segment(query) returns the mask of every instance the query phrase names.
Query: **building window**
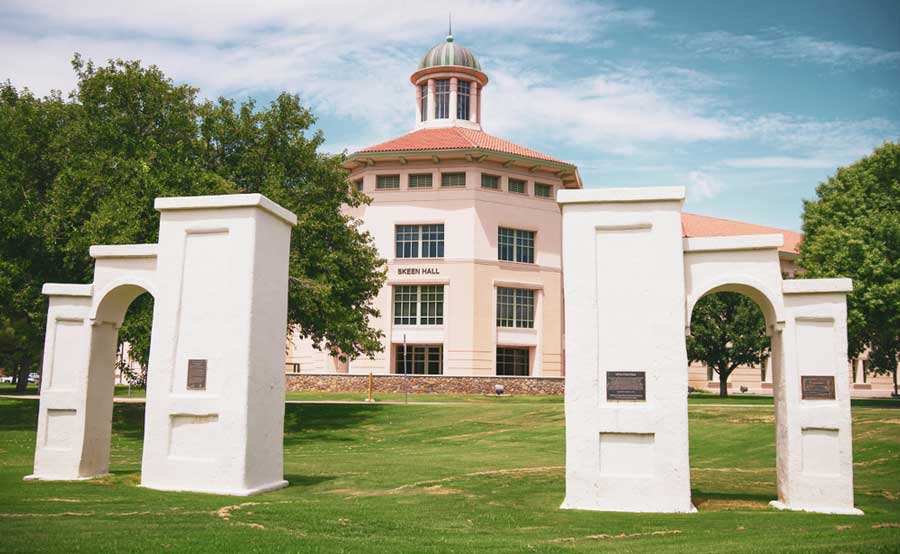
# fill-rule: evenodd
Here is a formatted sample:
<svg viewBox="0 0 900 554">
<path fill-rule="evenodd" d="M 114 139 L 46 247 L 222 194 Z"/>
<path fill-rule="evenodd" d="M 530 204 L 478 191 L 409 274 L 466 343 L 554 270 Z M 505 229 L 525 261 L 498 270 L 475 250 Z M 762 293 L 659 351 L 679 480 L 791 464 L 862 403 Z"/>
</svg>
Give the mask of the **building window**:
<svg viewBox="0 0 900 554">
<path fill-rule="evenodd" d="M 465 187 L 466 183 L 466 173 L 443 173 L 441 176 L 441 187 Z"/>
<path fill-rule="evenodd" d="M 442 345 L 395 345 L 395 373 L 400 374 L 415 374 L 438 375 L 442 374 Z"/>
<path fill-rule="evenodd" d="M 494 189 L 495 190 L 499 189 L 500 181 L 500 177 L 495 175 L 481 173 L 481 184 L 482 188 Z"/>
<path fill-rule="evenodd" d="M 517 179 L 509 179 L 508 187 L 508 191 L 515 193 L 526 194 L 526 181 Z"/>
<path fill-rule="evenodd" d="M 457 119 L 468 120 L 470 111 L 470 83 L 466 81 L 459 81 L 457 84 L 457 113 L 456 115 Z"/>
<path fill-rule="evenodd" d="M 363 179 L 358 179 L 354 181 L 353 180 L 353 185 L 356 191 L 361 192 L 363 192 L 364 188 L 364 184 Z"/>
<path fill-rule="evenodd" d="M 420 103 L 421 107 L 421 115 L 422 121 L 426 121 L 428 118 L 428 88 L 427 84 L 420 85 L 421 97 Z"/>
<path fill-rule="evenodd" d="M 444 258 L 444 224 L 427 224 L 425 225 L 396 225 L 395 230 L 395 258 Z"/>
<path fill-rule="evenodd" d="M 408 188 L 432 188 L 432 174 L 428 173 L 426 174 L 413 174 L 409 175 L 409 181 Z"/>
<path fill-rule="evenodd" d="M 376 178 L 376 189 L 400 189 L 400 175 L 378 175 Z"/>
<path fill-rule="evenodd" d="M 450 83 L 449 79 L 435 80 L 435 119 L 448 119 L 450 116 L 449 112 L 450 90 Z"/>
<path fill-rule="evenodd" d="M 394 289 L 394 325 L 443 325 L 444 290 L 442 285 L 396 285 Z"/>
<path fill-rule="evenodd" d="M 553 189 L 552 185 L 545 184 L 539 183 L 535 183 L 534 188 L 534 192 L 536 197 L 547 198 L 552 198 L 552 193 Z"/>
<path fill-rule="evenodd" d="M 511 261 L 523 263 L 534 263 L 534 244 L 535 234 L 533 231 L 529 231 L 505 228 L 500 227 L 498 231 L 498 260 Z"/>
<path fill-rule="evenodd" d="M 497 327 L 534 328 L 535 290 L 529 289 L 498 287 L 497 292 Z"/>
<path fill-rule="evenodd" d="M 504 376 L 527 376 L 530 374 L 529 367 L 529 348 L 496 347 L 496 374 Z"/>
</svg>

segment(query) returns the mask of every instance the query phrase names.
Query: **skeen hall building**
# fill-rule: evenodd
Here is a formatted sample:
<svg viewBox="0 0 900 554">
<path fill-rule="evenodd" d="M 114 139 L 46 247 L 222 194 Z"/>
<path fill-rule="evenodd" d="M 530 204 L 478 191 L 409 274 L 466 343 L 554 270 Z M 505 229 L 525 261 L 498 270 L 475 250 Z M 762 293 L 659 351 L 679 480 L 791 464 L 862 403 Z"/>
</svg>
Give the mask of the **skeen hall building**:
<svg viewBox="0 0 900 554">
<path fill-rule="evenodd" d="M 381 257 L 387 259 L 388 279 L 376 300 L 382 318 L 371 323 L 385 332 L 384 352 L 373 360 L 362 358 L 345 363 L 301 340 L 289 346 L 288 368 L 300 373 L 402 373 L 479 376 L 563 376 L 562 345 L 561 213 L 554 198 L 558 189 L 583 187 L 575 165 L 483 132 L 481 99 L 489 81 L 475 56 L 448 36 L 446 41 L 429 50 L 410 79 L 414 89 L 416 121 L 414 132 L 351 154 L 346 162 L 352 184 L 372 198 L 371 205 L 349 210 L 373 236 Z"/>
<path fill-rule="evenodd" d="M 512 376 L 563 377 L 563 310 L 561 251 L 561 212 L 555 200 L 558 189 L 583 187 L 576 165 L 483 132 L 482 125 L 483 92 L 490 82 L 475 56 L 448 36 L 446 41 L 428 50 L 410 79 L 415 93 L 415 129 L 410 133 L 353 153 L 346 162 L 352 184 L 372 198 L 370 205 L 348 210 L 372 234 L 381 257 L 387 259 L 388 279 L 375 301 L 382 317 L 370 323 L 384 331 L 384 350 L 373 359 L 361 358 L 344 362 L 300 339 L 288 341 L 287 370 L 289 374 L 404 374 L 480 377 Z M 800 233 L 683 213 L 683 229 L 685 237 L 782 233 L 785 239 L 780 254 L 782 273 L 791 278 L 799 269 L 796 265 Z M 733 384 L 757 392 L 771 391 L 771 372 L 763 368 L 741 368 L 732 378 Z M 717 389 L 716 377 L 700 365 L 690 367 L 691 385 Z"/>
</svg>

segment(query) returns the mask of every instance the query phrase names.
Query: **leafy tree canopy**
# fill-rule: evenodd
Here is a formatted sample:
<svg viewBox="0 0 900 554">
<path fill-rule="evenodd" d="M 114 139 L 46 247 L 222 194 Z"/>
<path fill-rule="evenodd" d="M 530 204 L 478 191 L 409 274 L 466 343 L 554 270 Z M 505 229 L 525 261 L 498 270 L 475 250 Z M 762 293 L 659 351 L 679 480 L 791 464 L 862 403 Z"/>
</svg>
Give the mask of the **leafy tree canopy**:
<svg viewBox="0 0 900 554">
<path fill-rule="evenodd" d="M 700 362 L 713 369 L 719 375 L 720 387 L 720 396 L 727 397 L 727 381 L 731 374 L 737 367 L 764 363 L 770 352 L 770 338 L 765 334 L 766 326 L 762 311 L 749 297 L 733 292 L 720 292 L 705 296 L 698 301 L 694 308 L 691 319 L 691 334 L 687 339 L 688 358 L 692 362 Z"/>
<path fill-rule="evenodd" d="M 900 353 L 900 144 L 887 142 L 866 157 L 847 167 L 838 169 L 835 174 L 816 188 L 816 199 L 804 201 L 803 224 L 804 237 L 799 262 L 809 278 L 848 277 L 853 279 L 853 292 L 848 295 L 848 330 L 850 355 L 855 357 L 868 348 L 871 369 L 878 373 L 896 372 Z"/>
<path fill-rule="evenodd" d="M 372 302 L 384 281 L 383 260 L 379 259 L 371 237 L 359 229 L 359 222 L 342 213 L 342 207 L 363 205 L 368 199 L 348 185 L 343 155 L 322 154 L 323 133 L 314 129 L 315 118 L 295 95 L 283 93 L 263 108 L 251 99 L 240 103 L 223 98 L 213 101 L 199 100 L 197 88 L 175 84 L 154 66 L 145 67 L 136 61 L 113 60 L 100 67 L 76 54 L 72 63 L 79 82 L 65 100 L 60 92 L 38 99 L 27 88 L 17 89 L 9 82 L 0 85 L 0 351 L 0 365 L 37 367 L 42 347 L 47 303 L 39 293 L 43 282 L 91 282 L 93 264 L 87 253 L 90 244 L 156 243 L 159 218 L 153 207 L 154 197 L 260 192 L 297 214 L 300 221 L 292 233 L 288 322 L 320 346 L 353 356 L 370 355 L 381 349 L 380 333 L 367 324 L 378 313 Z M 121 333 L 137 345 L 136 358 L 145 362 L 149 342 L 139 340 L 148 330 L 151 302 L 143 300 L 128 313 L 136 313 L 135 322 Z"/>
</svg>

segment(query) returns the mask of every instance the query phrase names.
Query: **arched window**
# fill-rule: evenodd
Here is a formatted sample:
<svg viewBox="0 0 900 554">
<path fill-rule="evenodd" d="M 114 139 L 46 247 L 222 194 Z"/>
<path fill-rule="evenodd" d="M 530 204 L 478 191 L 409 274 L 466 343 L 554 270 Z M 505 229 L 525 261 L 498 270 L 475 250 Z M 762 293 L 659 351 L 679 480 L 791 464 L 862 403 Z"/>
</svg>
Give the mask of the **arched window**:
<svg viewBox="0 0 900 554">
<path fill-rule="evenodd" d="M 447 79 L 435 81 L 435 119 L 448 119 L 450 116 L 449 110 L 450 96 L 450 81 Z"/>
<path fill-rule="evenodd" d="M 457 85 L 457 113 L 456 115 L 457 119 L 468 120 L 470 112 L 470 83 L 466 81 L 460 81 Z"/>
<path fill-rule="evenodd" d="M 428 120 L 428 88 L 427 84 L 420 85 L 421 101 L 420 99 L 421 107 L 421 117 L 422 121 Z"/>
</svg>

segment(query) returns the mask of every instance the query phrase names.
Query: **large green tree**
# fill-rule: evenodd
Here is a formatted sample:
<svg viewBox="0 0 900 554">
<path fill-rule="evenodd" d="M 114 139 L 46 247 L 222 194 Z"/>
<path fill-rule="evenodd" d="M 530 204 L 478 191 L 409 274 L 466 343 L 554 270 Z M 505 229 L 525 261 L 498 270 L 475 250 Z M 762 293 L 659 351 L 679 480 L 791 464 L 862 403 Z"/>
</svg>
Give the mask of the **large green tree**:
<svg viewBox="0 0 900 554">
<path fill-rule="evenodd" d="M 79 82 L 66 99 L 58 91 L 42 99 L 7 82 L 0 87 L 0 366 L 21 368 L 24 374 L 39 367 L 47 303 L 39 293 L 43 282 L 91 282 L 93 265 L 87 254 L 90 244 L 149 243 L 157 241 L 158 215 L 153 208 L 153 199 L 160 196 L 242 193 L 262 193 L 298 215 L 298 224 L 292 233 L 288 324 L 322 347 L 352 356 L 370 355 L 381 349 L 380 333 L 368 324 L 377 312 L 372 302 L 384 280 L 383 264 L 369 235 L 359 229 L 359 222 L 342 213 L 342 206 L 359 206 L 368 199 L 349 186 L 342 156 L 322 153 L 323 134 L 314 128 L 315 118 L 295 95 L 283 93 L 263 107 L 252 101 L 200 100 L 196 88 L 175 84 L 157 68 L 134 61 L 112 60 L 100 67 L 76 55 L 72 64 Z M 124 327 L 121 335 L 135 344 L 135 358 L 146 363 L 151 301 L 143 298 L 129 311 L 134 320 Z"/>
<path fill-rule="evenodd" d="M 834 175 L 816 188 L 816 199 L 804 201 L 803 224 L 804 235 L 799 262 L 809 278 L 848 277 L 853 278 L 853 290 L 847 298 L 849 356 L 856 357 L 868 349 L 869 368 L 876 373 L 893 373 L 895 394 L 897 390 L 897 368 L 900 361 L 900 144 L 888 142 L 875 149 L 871 155 L 837 171 Z"/>
<path fill-rule="evenodd" d="M 755 302 L 748 297 L 734 292 L 719 292 L 705 296 L 698 301 L 694 308 L 691 319 L 691 333 L 687 340 L 688 359 L 692 362 L 699 362 L 714 370 L 719 376 L 720 397 L 728 397 L 727 381 L 733 371 L 739 366 L 758 365 L 764 363 L 770 352 L 770 339 L 766 334 L 765 320 L 762 312 Z"/>
</svg>

